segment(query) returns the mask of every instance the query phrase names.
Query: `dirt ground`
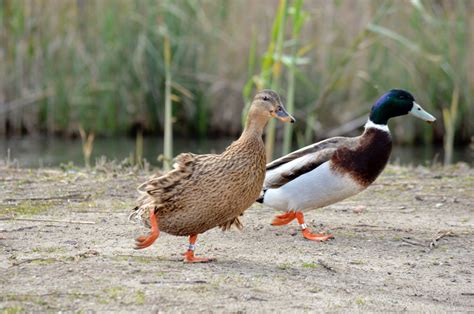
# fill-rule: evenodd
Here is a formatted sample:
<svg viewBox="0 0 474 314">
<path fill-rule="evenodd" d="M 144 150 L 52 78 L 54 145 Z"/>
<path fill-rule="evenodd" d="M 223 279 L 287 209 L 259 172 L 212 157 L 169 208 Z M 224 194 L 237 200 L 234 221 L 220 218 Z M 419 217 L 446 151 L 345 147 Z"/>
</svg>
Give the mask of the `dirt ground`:
<svg viewBox="0 0 474 314">
<path fill-rule="evenodd" d="M 289 311 L 296 312 L 329 311 L 474 311 L 474 170 L 463 163 L 449 168 L 412 168 L 389 166 L 375 184 L 363 193 L 335 205 L 307 212 L 307 223 L 314 231 L 331 230 L 336 238 L 326 243 L 316 243 L 303 239 L 295 223 L 281 227 L 269 226 L 275 211 L 255 204 L 243 218 L 244 230 L 224 233 L 216 229 L 201 235 L 198 240 L 197 255 L 217 257 L 217 261 L 206 264 L 183 264 L 181 254 L 186 249 L 187 239 L 163 234 L 151 248 L 139 251 L 133 250 L 134 238 L 147 232 L 145 228 L 127 222 L 127 216 L 136 196 L 136 187 L 149 173 L 110 169 L 80 170 L 41 170 L 0 168 L 0 311 L 11 313 L 26 311 L 68 311 L 73 312 L 98 311 L 173 312 L 177 311 L 222 312 Z"/>
</svg>

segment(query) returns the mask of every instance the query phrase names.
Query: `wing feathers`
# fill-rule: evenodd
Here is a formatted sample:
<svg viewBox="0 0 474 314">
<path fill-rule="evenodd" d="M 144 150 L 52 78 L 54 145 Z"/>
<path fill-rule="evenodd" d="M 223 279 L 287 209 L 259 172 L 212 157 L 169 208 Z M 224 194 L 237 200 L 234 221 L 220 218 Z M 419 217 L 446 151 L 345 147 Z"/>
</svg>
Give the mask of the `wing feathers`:
<svg viewBox="0 0 474 314">
<path fill-rule="evenodd" d="M 275 160 L 267 165 L 267 171 L 276 168 L 293 160 L 304 156 L 310 154 L 315 153 L 324 149 L 329 148 L 335 148 L 339 147 L 342 143 L 346 142 L 350 138 L 342 137 L 333 137 L 302 148 L 280 158 Z"/>
<path fill-rule="evenodd" d="M 147 208 L 156 207 L 155 212 L 158 212 L 163 209 L 163 203 L 170 199 L 180 191 L 180 183 L 184 179 L 189 178 L 193 173 L 196 161 L 195 155 L 187 153 L 185 154 L 181 154 L 175 158 L 174 169 L 164 175 L 158 174 L 153 176 L 147 181 L 137 188 L 141 195 L 138 201 L 139 208 Z"/>
<path fill-rule="evenodd" d="M 274 189 L 280 187 L 304 174 L 309 172 L 315 169 L 325 162 L 331 159 L 331 158 L 337 149 L 343 146 L 353 146 L 357 142 L 357 138 L 338 137 L 334 137 L 308 146 L 282 157 L 272 162 L 267 165 L 267 173 L 264 185 L 264 189 Z"/>
</svg>

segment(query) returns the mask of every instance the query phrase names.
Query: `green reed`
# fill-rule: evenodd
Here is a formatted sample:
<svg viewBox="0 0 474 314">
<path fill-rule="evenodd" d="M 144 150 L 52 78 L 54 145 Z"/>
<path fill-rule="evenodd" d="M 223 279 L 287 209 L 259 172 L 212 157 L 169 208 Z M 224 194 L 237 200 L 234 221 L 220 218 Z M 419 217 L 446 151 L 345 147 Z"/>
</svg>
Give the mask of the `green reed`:
<svg viewBox="0 0 474 314">
<path fill-rule="evenodd" d="M 173 118 L 172 112 L 171 87 L 172 82 L 171 75 L 171 51 L 169 38 L 167 33 L 164 34 L 164 43 L 163 48 L 165 71 L 165 97 L 164 138 L 164 170 L 171 170 L 171 161 L 173 154 L 172 120 Z"/>
<path fill-rule="evenodd" d="M 297 57 L 299 57 L 297 48 L 301 45 L 300 40 L 301 32 L 308 15 L 303 9 L 303 0 L 296 0 L 291 8 L 289 8 L 291 19 L 290 18 L 291 30 L 291 36 L 290 40 L 291 44 L 290 52 L 286 66 L 288 67 L 287 76 L 287 99 L 286 103 L 287 109 L 293 115 L 295 110 L 295 105 L 294 101 L 295 97 L 295 80 L 297 61 Z M 284 127 L 283 143 L 282 154 L 284 155 L 289 153 L 291 149 L 293 130 L 293 125 L 287 123 Z"/>
</svg>

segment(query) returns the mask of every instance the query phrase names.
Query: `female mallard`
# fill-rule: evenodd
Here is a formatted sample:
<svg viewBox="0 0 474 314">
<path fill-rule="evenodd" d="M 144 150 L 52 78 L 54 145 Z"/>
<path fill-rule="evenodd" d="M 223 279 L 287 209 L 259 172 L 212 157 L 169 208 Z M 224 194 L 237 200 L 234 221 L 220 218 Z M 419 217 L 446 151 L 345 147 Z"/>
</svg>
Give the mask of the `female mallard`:
<svg viewBox="0 0 474 314">
<path fill-rule="evenodd" d="M 257 201 L 286 213 L 276 216 L 271 225 L 277 226 L 286 225 L 296 218 L 301 227 L 303 235 L 306 239 L 317 241 L 324 241 L 334 236 L 330 235 L 313 234 L 307 229 L 302 211 L 325 206 L 335 203 L 358 193 L 367 188 L 380 174 L 388 162 L 392 145 L 391 137 L 387 124 L 388 120 L 393 117 L 410 114 L 428 122 L 435 122 L 435 118 L 420 107 L 411 94 L 403 90 L 391 90 L 381 97 L 372 108 L 369 119 L 362 135 L 354 138 L 340 137 L 330 138 L 303 148 L 280 158 L 268 164 L 262 195 Z"/>
<path fill-rule="evenodd" d="M 210 260 L 205 258 L 195 258 L 194 252 L 197 235 L 217 226 L 225 230 L 229 229 L 232 225 L 242 229 L 239 217 L 247 208 L 251 206 L 260 193 L 265 177 L 265 152 L 262 137 L 263 130 L 270 118 L 275 117 L 285 122 L 294 122 L 294 118 L 286 112 L 277 93 L 270 90 L 263 90 L 256 95 L 249 110 L 246 126 L 240 138 L 234 142 L 220 155 L 213 154 L 199 155 L 188 153 L 179 155 L 175 160 L 174 169 L 165 175 L 152 177 L 137 188 L 141 194 L 138 205 L 129 217 L 140 220 L 151 227 L 151 233 L 147 236 L 137 237 L 136 249 L 142 249 L 149 246 L 158 238 L 160 230 L 176 236 L 189 236 L 189 247 L 184 257 L 184 262 L 206 262 Z"/>
</svg>

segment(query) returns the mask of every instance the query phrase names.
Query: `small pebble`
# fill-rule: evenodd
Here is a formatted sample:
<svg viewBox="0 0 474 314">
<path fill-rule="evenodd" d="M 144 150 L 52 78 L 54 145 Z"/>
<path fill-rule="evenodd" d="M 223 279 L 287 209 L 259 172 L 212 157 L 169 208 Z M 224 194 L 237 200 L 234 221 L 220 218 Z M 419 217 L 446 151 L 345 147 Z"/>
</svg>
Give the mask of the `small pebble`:
<svg viewBox="0 0 474 314">
<path fill-rule="evenodd" d="M 362 205 L 360 205 L 352 209 L 353 213 L 360 214 L 365 211 L 366 207 Z"/>
</svg>

